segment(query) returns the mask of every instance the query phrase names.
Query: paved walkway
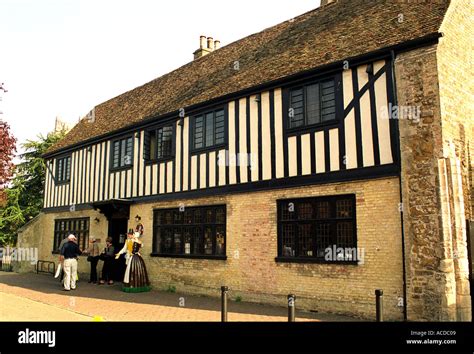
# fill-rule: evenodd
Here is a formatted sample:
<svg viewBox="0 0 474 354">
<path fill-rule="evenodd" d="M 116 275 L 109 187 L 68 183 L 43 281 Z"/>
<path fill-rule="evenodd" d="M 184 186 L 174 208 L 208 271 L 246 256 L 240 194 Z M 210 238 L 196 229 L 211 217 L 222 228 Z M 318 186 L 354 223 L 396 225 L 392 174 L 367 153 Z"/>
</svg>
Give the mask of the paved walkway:
<svg viewBox="0 0 474 354">
<path fill-rule="evenodd" d="M 153 321 L 220 321 L 220 298 L 184 295 L 153 290 L 147 293 L 132 294 L 121 292 L 121 284 L 107 285 L 96 285 L 80 282 L 76 291 L 63 292 L 59 282 L 50 275 L 36 274 L 21 274 L 0 272 L 0 321 Z M 287 321 L 287 308 L 243 302 L 239 303 L 229 301 L 228 321 Z M 297 311 L 297 321 L 358 321 L 350 317 Z"/>
<path fill-rule="evenodd" d="M 34 321 L 45 321 L 45 317 L 46 315 L 49 321 L 92 321 L 91 317 L 86 316 L 67 310 L 63 309 L 15 295 L 0 292 L 0 321 L 25 321 L 29 322 Z"/>
</svg>

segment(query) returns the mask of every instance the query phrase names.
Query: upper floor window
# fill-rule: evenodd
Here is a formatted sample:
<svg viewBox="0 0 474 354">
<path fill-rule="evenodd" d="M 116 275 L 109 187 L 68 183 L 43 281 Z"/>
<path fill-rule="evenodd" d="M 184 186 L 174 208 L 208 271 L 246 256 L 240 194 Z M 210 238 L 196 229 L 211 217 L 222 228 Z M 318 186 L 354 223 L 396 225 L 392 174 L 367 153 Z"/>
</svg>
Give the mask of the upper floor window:
<svg viewBox="0 0 474 354">
<path fill-rule="evenodd" d="M 283 200 L 278 202 L 278 256 L 287 260 L 315 260 L 324 262 L 345 261 L 353 262 L 358 260 L 359 255 L 356 246 L 356 208 L 354 195 L 344 195 L 340 196 L 318 197 L 290 200 Z"/>
<path fill-rule="evenodd" d="M 213 111 L 193 117 L 192 128 L 192 145 L 193 149 L 199 149 L 208 148 L 225 143 L 225 113 L 224 109 L 219 109 L 214 111 Z"/>
<path fill-rule="evenodd" d="M 173 149 L 173 125 L 166 125 L 153 130 L 148 131 L 147 142 L 148 145 L 145 149 L 145 160 L 156 160 L 169 158 L 173 157 L 174 152 Z"/>
<path fill-rule="evenodd" d="M 334 120 L 336 119 L 336 104 L 335 79 L 330 79 L 291 89 L 289 93 L 289 105 L 290 109 L 289 116 L 289 124 L 288 128 L 294 128 L 314 125 Z"/>
<path fill-rule="evenodd" d="M 68 157 L 58 158 L 56 161 L 56 182 L 61 183 L 65 183 L 70 181 L 71 169 L 71 156 L 66 156 Z"/>
<path fill-rule="evenodd" d="M 123 139 L 117 140 L 112 143 L 112 156 L 111 167 L 115 169 L 116 168 L 122 168 L 130 166 L 133 164 L 133 137 L 128 137 Z"/>
</svg>

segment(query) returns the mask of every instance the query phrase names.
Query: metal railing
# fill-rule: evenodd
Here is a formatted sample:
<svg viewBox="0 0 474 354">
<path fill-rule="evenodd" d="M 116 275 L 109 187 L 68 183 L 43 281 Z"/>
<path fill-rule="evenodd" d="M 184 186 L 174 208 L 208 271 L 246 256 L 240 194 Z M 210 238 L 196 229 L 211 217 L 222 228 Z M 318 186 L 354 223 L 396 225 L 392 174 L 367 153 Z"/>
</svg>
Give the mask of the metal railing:
<svg viewBox="0 0 474 354">
<path fill-rule="evenodd" d="M 37 274 L 41 273 L 45 273 L 54 275 L 55 274 L 56 266 L 55 262 L 48 261 L 42 260 L 38 260 L 36 264 L 36 272 Z M 46 269 L 45 267 L 46 265 Z"/>
</svg>

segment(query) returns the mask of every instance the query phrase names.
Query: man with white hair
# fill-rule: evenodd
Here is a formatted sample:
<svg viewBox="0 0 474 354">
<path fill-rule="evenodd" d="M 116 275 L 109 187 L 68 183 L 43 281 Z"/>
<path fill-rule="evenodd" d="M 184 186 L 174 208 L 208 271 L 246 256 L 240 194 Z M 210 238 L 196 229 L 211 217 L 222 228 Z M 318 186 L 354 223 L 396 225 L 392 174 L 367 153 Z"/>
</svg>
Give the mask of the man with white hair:
<svg viewBox="0 0 474 354">
<path fill-rule="evenodd" d="M 75 290 L 76 286 L 77 272 L 77 257 L 82 253 L 77 244 L 77 238 L 72 234 L 68 236 L 68 241 L 61 250 L 61 255 L 64 259 L 63 266 L 64 264 L 64 271 L 65 275 L 64 280 L 64 290 L 67 291 L 71 290 Z"/>
</svg>

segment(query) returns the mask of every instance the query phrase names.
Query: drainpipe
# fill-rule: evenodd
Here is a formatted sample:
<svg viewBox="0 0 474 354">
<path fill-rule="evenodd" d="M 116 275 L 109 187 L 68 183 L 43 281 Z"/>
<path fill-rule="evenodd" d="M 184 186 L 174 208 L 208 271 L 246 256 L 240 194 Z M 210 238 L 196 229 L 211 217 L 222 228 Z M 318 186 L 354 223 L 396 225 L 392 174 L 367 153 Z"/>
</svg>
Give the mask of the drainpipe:
<svg viewBox="0 0 474 354">
<path fill-rule="evenodd" d="M 405 242 L 404 219 L 404 208 L 402 191 L 401 170 L 401 152 L 400 135 L 398 134 L 398 149 L 400 169 L 399 182 L 400 204 L 402 207 L 400 211 L 401 225 L 402 247 L 403 273 L 403 311 L 404 321 L 407 321 L 407 296 L 406 273 L 406 265 Z M 394 101 L 394 105 L 398 105 L 398 100 L 396 88 L 395 63 L 396 54 L 394 50 L 391 50 L 391 76 L 393 95 Z"/>
</svg>

